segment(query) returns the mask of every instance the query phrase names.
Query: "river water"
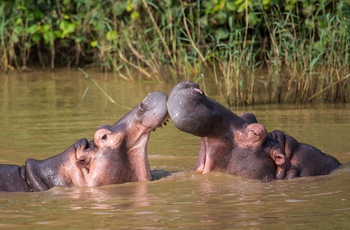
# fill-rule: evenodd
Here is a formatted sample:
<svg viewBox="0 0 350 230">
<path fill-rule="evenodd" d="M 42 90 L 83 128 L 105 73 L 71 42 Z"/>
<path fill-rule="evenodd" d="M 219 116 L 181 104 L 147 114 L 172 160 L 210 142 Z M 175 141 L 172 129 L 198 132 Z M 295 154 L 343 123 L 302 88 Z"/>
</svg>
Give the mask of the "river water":
<svg viewBox="0 0 350 230">
<path fill-rule="evenodd" d="M 234 113 L 246 111 L 254 112 L 259 122 L 265 125 L 268 131 L 279 129 L 291 135 L 301 142 L 309 143 L 334 156 L 344 163 L 343 168 L 331 175 L 265 183 L 216 172 L 200 175 L 194 173 L 199 147 L 199 138 L 179 131 L 169 122 L 167 126 L 152 133 L 148 147 L 149 160 L 152 170 L 172 172 L 170 176 L 152 182 L 138 182 L 90 188 L 54 188 L 46 192 L 28 193 L 0 193 L 0 229 L 35 229 L 170 229 L 178 228 L 191 229 L 311 229 L 320 228 L 325 229 L 350 228 L 350 165 L 345 162 L 350 162 L 350 106 L 342 104 L 336 105 L 322 105 L 263 105 L 233 108 Z M 27 158 L 43 159 L 63 151 L 74 142 L 83 137 L 91 140 L 96 129 L 102 124 L 114 124 L 118 119 L 141 101 L 150 91 L 160 91 L 169 93 L 174 84 L 142 81 L 128 82 L 119 80 L 112 76 L 106 77 L 99 73 L 90 72 L 90 76 L 115 100 L 116 104 L 111 103 L 91 81 L 78 71 L 58 70 L 54 73 L 39 71 L 18 74 L 12 73 L 8 76 L 0 75 L 0 163 L 22 165 Z M 209 96 L 225 104 L 208 81 L 206 85 Z"/>
</svg>

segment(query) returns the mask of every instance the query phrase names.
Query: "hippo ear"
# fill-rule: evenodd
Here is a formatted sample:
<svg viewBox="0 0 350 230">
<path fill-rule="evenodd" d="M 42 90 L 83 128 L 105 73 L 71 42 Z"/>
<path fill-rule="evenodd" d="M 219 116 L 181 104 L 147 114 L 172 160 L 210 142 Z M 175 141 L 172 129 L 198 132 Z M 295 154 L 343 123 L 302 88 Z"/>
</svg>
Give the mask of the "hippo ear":
<svg viewBox="0 0 350 230">
<path fill-rule="evenodd" d="M 260 124 L 256 123 L 252 123 L 247 126 L 243 131 L 237 131 L 236 133 L 236 137 L 240 146 L 251 148 L 262 146 L 262 145 L 265 141 L 267 137 L 267 132 L 265 128 L 265 127 Z"/>
<path fill-rule="evenodd" d="M 276 149 L 271 150 L 270 155 L 270 157 L 274 160 L 276 165 L 280 166 L 284 164 L 285 162 L 285 155 L 283 155 L 280 149 L 274 148 Z"/>
</svg>

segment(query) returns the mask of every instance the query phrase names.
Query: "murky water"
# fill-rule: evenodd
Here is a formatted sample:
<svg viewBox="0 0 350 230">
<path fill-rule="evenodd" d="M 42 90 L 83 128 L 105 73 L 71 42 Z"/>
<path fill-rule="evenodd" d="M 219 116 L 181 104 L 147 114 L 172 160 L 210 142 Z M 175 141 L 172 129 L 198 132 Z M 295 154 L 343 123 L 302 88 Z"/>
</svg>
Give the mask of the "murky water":
<svg viewBox="0 0 350 230">
<path fill-rule="evenodd" d="M 138 182 L 92 188 L 55 188 L 45 192 L 35 193 L 0 193 L 0 228 L 63 229 L 87 228 L 92 229 L 121 229 L 125 228 L 142 229 L 171 229 L 175 228 L 212 229 L 224 228 L 229 229 L 245 228 L 254 229 L 307 229 L 322 228 L 326 229 L 345 228 L 350 227 L 350 165 L 345 163 L 342 169 L 332 175 L 266 183 L 219 173 L 199 175 L 193 173 L 199 149 L 199 138 L 178 131 L 170 122 L 167 126 L 152 133 L 148 149 L 151 168 L 155 169 L 175 172 L 170 176 L 153 182 Z M 65 72 L 57 70 L 54 74 L 43 72 L 36 72 L 0 77 L 0 163 L 21 165 L 29 157 L 40 159 L 48 157 L 61 152 L 78 139 L 84 137 L 91 139 L 98 126 L 105 123 L 112 124 L 142 100 L 148 92 L 159 90 L 169 94 L 173 84 L 145 82 L 128 82 L 117 80 L 110 75 L 106 81 L 103 76 L 97 73 L 90 74 L 118 104 L 113 104 L 99 91 L 92 82 L 77 71 Z M 269 131 L 280 129 L 293 136 L 299 141 L 311 144 L 336 157 L 342 162 L 350 162 L 350 105 L 264 105 L 235 109 L 234 112 L 250 111 L 255 113 L 259 122 L 265 125 Z M 220 101 L 214 90 L 210 90 L 210 96 Z"/>
</svg>

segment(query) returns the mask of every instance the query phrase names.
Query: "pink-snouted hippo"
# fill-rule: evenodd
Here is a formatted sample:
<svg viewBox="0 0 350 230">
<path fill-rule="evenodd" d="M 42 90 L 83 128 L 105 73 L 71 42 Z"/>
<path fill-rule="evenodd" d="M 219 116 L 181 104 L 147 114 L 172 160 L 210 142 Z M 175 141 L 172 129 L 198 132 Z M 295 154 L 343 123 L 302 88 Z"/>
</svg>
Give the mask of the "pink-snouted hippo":
<svg viewBox="0 0 350 230">
<path fill-rule="evenodd" d="M 327 174 L 340 167 L 339 161 L 333 157 L 324 153 L 312 146 L 298 142 L 293 138 L 278 130 L 268 133 L 263 125 L 259 124 L 252 113 L 245 113 L 239 116 L 234 113 L 219 103 L 207 97 L 199 88 L 197 84 L 190 82 L 181 82 L 172 89 L 167 101 L 168 112 L 175 126 L 182 131 L 201 137 L 201 142 L 199 155 L 196 170 L 200 173 L 206 173 L 213 170 L 220 171 L 252 179 L 258 179 L 265 182 L 277 179 L 289 179 L 297 177 L 323 175 Z"/>
<path fill-rule="evenodd" d="M 95 133 L 92 141 L 88 141 L 84 138 L 79 140 L 62 153 L 43 160 L 27 159 L 24 166 L 10 165 L 0 165 L 0 191 L 18 192 L 33 191 L 44 191 L 57 186 L 69 187 L 74 186 L 98 186 L 138 181 L 147 181 L 151 179 L 150 169 L 147 154 L 147 145 L 151 132 L 166 122 L 168 118 L 167 107 L 166 108 L 167 95 L 160 92 L 154 92 L 147 95 L 143 101 L 125 115 L 112 126 L 106 125 L 101 126 Z"/>
</svg>

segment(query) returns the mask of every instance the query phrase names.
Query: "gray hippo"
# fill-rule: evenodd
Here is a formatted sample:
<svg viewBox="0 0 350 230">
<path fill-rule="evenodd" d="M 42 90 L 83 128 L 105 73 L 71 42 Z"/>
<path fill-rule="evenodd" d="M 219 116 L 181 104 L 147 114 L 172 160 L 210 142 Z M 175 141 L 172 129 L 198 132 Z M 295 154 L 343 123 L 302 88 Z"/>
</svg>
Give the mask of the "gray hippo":
<svg viewBox="0 0 350 230">
<path fill-rule="evenodd" d="M 294 138 L 278 130 L 268 133 L 263 125 L 257 123 L 255 116 L 250 113 L 245 113 L 239 116 L 234 113 L 219 103 L 207 97 L 199 88 L 197 84 L 189 82 L 181 82 L 172 89 L 167 102 L 168 112 L 175 126 L 182 131 L 201 137 L 201 143 L 197 166 L 196 168 L 199 173 L 206 173 L 213 170 L 216 170 L 252 179 L 258 179 L 265 182 L 277 179 L 290 179 L 296 177 L 312 176 L 329 174 L 334 170 L 340 167 L 339 161 L 333 157 L 324 153 L 312 146 L 302 143 L 297 142 Z"/>
<path fill-rule="evenodd" d="M 0 191 L 6 191 L 11 192 L 44 191 L 56 186 L 70 187 L 71 186 L 98 186 L 137 181 L 147 181 L 151 179 L 151 174 L 147 154 L 147 145 L 151 132 L 168 120 L 167 106 L 166 108 L 167 95 L 160 92 L 154 92 L 147 95 L 143 101 L 125 115 L 112 126 L 106 125 L 101 126 L 95 133 L 92 141 L 88 141 L 84 138 L 79 140 L 62 153 L 46 159 L 42 160 L 27 159 L 24 166 L 10 165 L 0 165 Z"/>
</svg>

